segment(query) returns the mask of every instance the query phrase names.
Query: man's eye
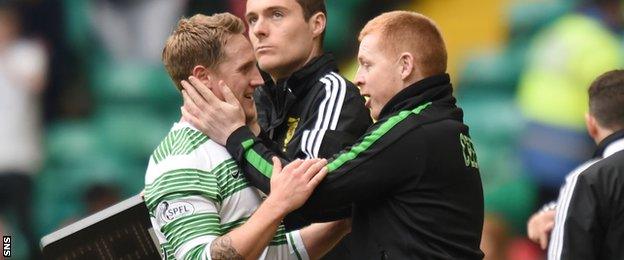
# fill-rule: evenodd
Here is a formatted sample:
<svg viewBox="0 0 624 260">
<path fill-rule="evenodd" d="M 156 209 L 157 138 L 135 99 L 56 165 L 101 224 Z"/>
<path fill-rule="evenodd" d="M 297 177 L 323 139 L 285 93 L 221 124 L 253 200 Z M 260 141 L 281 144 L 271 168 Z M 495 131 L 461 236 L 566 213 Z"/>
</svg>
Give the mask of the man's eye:
<svg viewBox="0 0 624 260">
<path fill-rule="evenodd" d="M 251 24 L 249 25 L 254 24 L 255 24 L 256 21 L 257 23 L 257 19 L 256 17 L 255 17 L 248 18 L 248 22 L 247 20 L 248 24 Z"/>
<path fill-rule="evenodd" d="M 284 16 L 283 13 L 277 11 L 273 13 L 273 18 L 282 18 Z"/>
</svg>

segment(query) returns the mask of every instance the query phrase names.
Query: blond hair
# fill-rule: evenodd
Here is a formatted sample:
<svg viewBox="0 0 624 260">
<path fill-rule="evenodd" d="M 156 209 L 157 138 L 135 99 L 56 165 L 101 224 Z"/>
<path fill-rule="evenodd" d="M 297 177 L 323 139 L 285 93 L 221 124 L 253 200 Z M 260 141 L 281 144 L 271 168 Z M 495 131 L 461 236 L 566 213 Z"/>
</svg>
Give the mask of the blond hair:
<svg viewBox="0 0 624 260">
<path fill-rule="evenodd" d="M 360 32 L 358 39 L 360 42 L 366 35 L 380 33 L 380 45 L 388 55 L 397 55 L 403 52 L 409 52 L 415 57 L 415 65 L 424 76 L 430 76 L 446 72 L 447 64 L 447 54 L 445 44 L 438 28 L 432 20 L 423 15 L 414 12 L 404 11 L 392 11 L 380 15 L 368 22 Z"/>
<path fill-rule="evenodd" d="M 232 35 L 244 33 L 245 29 L 243 21 L 237 17 L 229 13 L 221 13 L 210 16 L 197 14 L 189 18 L 184 18 L 180 19 L 174 31 L 167 40 L 162 53 L 162 61 L 168 73 L 178 89 L 182 90 L 181 81 L 190 76 L 194 67 L 200 65 L 210 68 L 216 68 L 223 59 L 225 55 L 224 48 L 228 40 Z"/>
</svg>

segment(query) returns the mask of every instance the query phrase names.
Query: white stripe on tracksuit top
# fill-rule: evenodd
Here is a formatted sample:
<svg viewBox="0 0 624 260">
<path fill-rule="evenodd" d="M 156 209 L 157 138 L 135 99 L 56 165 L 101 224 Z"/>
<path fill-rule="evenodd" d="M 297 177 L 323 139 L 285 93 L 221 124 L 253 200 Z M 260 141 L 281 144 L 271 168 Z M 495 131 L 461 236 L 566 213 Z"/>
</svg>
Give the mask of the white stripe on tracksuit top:
<svg viewBox="0 0 624 260">
<path fill-rule="evenodd" d="M 557 201 L 555 224 L 549 243 L 548 252 L 548 260 L 556 260 L 561 259 L 561 253 L 562 255 L 566 220 L 570 203 L 579 175 L 592 165 L 602 159 L 610 156 L 615 153 L 624 149 L 624 139 L 613 142 L 607 146 L 602 154 L 603 158 L 593 159 L 585 163 L 578 167 L 567 176 L 564 186 L 561 187 L 559 197 Z"/>
<path fill-rule="evenodd" d="M 210 244 L 218 237 L 241 225 L 249 218 L 262 202 L 261 192 L 248 184 L 243 175 L 224 147 L 217 144 L 187 123 L 176 123 L 165 138 L 152 154 L 146 174 L 144 196 L 153 226 L 166 259 L 210 259 Z M 286 233 L 281 224 L 274 238 L 259 259 L 309 259 L 298 230 Z"/>
<path fill-rule="evenodd" d="M 319 80 L 324 84 L 325 96 L 319 106 L 318 116 L 313 129 L 304 131 L 302 136 L 301 149 L 306 155 L 306 159 L 314 158 L 318 158 L 318 153 L 324 137 L 325 132 L 328 130 L 335 130 L 338 123 L 341 111 L 344 101 L 346 93 L 346 82 L 341 76 L 334 72 L 331 72 Z"/>
<path fill-rule="evenodd" d="M 555 226 L 552 232 L 550 242 L 549 240 L 548 255 L 548 259 L 561 259 L 561 251 L 563 242 L 564 228 L 568 207 L 579 175 L 588 168 L 600 159 L 593 159 L 584 163 L 580 166 L 576 168 L 566 176 L 565 183 L 561 188 L 557 202 L 555 221 Z M 561 225 L 557 224 L 561 222 Z"/>
</svg>

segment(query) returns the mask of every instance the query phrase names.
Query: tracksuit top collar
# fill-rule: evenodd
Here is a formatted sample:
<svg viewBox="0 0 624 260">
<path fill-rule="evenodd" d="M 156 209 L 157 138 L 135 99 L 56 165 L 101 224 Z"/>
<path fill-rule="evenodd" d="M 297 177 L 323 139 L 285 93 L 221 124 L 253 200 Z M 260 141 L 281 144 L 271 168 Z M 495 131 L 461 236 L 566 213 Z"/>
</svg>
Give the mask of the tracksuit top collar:
<svg viewBox="0 0 624 260">
<path fill-rule="evenodd" d="M 445 101 L 443 102 L 448 103 L 454 107 L 455 105 L 455 100 L 452 96 L 453 89 L 450 83 L 450 79 L 449 75 L 445 73 L 425 78 L 405 88 L 395 95 L 383 108 L 379 116 L 379 121 L 397 112 L 404 110 L 413 108 L 428 102 Z"/>
<path fill-rule="evenodd" d="M 279 79 L 275 83 L 267 72 L 263 72 L 261 73 L 265 82 L 264 88 L 268 91 L 273 94 L 277 91 L 290 91 L 298 98 L 303 98 L 311 88 L 317 82 L 319 77 L 331 71 L 338 72 L 337 64 L 332 54 L 328 53 L 324 53 L 314 58 L 301 68 L 288 77 Z"/>
<path fill-rule="evenodd" d="M 615 132 L 608 136 L 599 143 L 593 157 L 602 158 L 607 157 L 614 153 L 623 149 L 624 145 L 624 129 Z"/>
<path fill-rule="evenodd" d="M 267 72 L 260 72 L 266 84 L 261 88 L 268 94 L 269 99 L 272 104 L 271 109 L 271 117 L 268 128 L 273 128 L 280 125 L 285 121 L 292 106 L 299 101 L 304 100 L 308 93 L 317 83 L 320 77 L 332 71 L 336 72 L 338 71 L 336 62 L 331 54 L 326 53 L 314 58 L 300 69 L 287 78 L 277 80 L 275 83 Z"/>
</svg>

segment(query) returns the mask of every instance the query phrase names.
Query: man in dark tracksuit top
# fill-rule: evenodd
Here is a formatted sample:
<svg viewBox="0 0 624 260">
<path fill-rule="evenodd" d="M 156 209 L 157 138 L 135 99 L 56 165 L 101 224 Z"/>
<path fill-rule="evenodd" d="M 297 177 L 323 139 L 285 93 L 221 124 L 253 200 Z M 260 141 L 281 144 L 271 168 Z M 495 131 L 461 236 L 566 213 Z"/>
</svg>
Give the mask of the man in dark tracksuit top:
<svg viewBox="0 0 624 260">
<path fill-rule="evenodd" d="M 583 171 L 568 176 L 558 198 L 555 226 L 549 246 L 548 259 L 624 259 L 624 79 L 624 70 L 616 70 L 604 74 L 594 81 L 589 89 L 589 112 L 586 118 L 588 132 L 599 144 L 595 156 L 602 159 L 596 162 Z"/>
<path fill-rule="evenodd" d="M 276 84 L 264 72 L 265 85 L 257 90 L 254 97 L 257 103 L 258 119 L 262 131 L 258 140 L 262 140 L 262 144 L 265 149 L 270 149 L 272 155 L 277 155 L 287 162 L 299 158 L 305 159 L 316 158 L 329 158 L 336 153 L 355 142 L 368 128 L 372 123 L 371 119 L 357 88 L 337 73 L 337 68 L 333 57 L 329 54 L 325 54 L 314 59 L 287 79 L 279 80 Z M 351 211 L 350 207 L 346 206 L 341 209 L 325 210 L 318 214 L 318 218 L 307 219 L 297 214 L 290 214 L 284 221 L 288 230 L 297 229 L 309 224 L 313 221 L 328 221 L 350 216 Z M 243 172 L 258 171 L 251 165 L 243 162 Z M 255 183 L 268 185 L 260 190 L 268 191 L 269 182 L 250 180 Z M 259 174 L 247 174 L 248 177 L 257 178 Z M 237 161 L 242 161 L 243 157 L 238 157 Z"/>
<path fill-rule="evenodd" d="M 274 151 L 281 151 L 283 157 L 289 160 L 297 158 L 328 158 L 354 142 L 361 136 L 372 123 L 370 116 L 357 87 L 337 73 L 338 71 L 334 58 L 329 54 L 324 54 L 312 60 L 301 69 L 293 73 L 290 77 L 279 80 L 276 84 L 266 73 L 262 73 L 266 83 L 256 91 L 255 97 L 258 113 L 258 121 L 262 130 L 263 139 L 269 142 Z"/>
</svg>

